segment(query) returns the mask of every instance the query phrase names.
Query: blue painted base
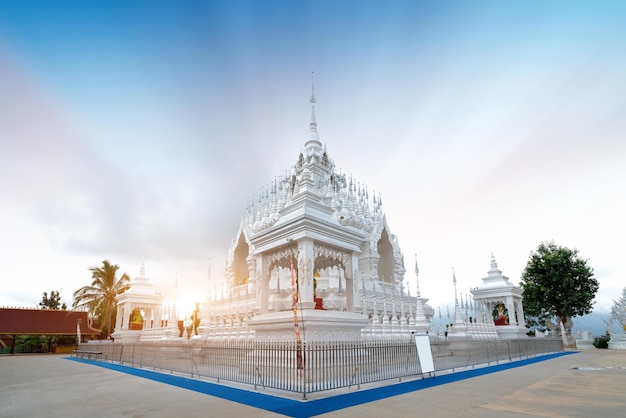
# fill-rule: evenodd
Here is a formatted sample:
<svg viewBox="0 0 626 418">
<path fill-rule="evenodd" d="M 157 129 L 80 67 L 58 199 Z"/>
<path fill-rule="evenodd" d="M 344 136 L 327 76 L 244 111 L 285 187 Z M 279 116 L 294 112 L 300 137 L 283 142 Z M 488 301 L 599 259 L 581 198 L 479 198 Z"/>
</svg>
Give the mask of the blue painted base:
<svg viewBox="0 0 626 418">
<path fill-rule="evenodd" d="M 156 381 L 251 406 L 291 417 L 310 417 L 354 406 L 436 386 L 523 366 L 570 354 L 576 352 L 560 352 L 512 362 L 417 380 L 349 393 L 311 401 L 301 401 L 239 389 L 194 379 L 104 362 L 96 362 L 68 356 L 68 360 L 85 363 Z"/>
</svg>

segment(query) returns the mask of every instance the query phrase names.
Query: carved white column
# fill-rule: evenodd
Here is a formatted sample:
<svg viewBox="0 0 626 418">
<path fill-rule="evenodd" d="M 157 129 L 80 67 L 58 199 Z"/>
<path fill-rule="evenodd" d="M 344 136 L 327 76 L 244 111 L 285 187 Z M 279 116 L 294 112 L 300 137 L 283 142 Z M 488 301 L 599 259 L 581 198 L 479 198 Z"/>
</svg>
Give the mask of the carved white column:
<svg viewBox="0 0 626 418">
<path fill-rule="evenodd" d="M 352 268 L 353 270 L 352 272 L 347 274 L 345 286 L 347 302 L 346 310 L 349 312 L 355 312 L 359 311 L 361 301 L 359 295 L 359 288 L 358 284 L 359 278 L 359 273 L 357 268 L 358 264 L 358 255 L 353 252 L 348 257 L 352 261 L 350 266 L 346 266 L 347 269 Z"/>
<path fill-rule="evenodd" d="M 526 327 L 525 318 L 523 308 L 523 304 L 521 299 L 517 301 L 518 312 L 518 325 L 521 327 Z"/>
<path fill-rule="evenodd" d="M 378 269 L 379 259 L 380 259 L 377 255 L 373 255 L 371 258 L 371 269 L 370 273 L 372 277 L 378 280 Z"/>
<path fill-rule="evenodd" d="M 517 326 L 517 322 L 515 316 L 515 306 L 513 298 L 511 296 L 507 296 L 506 301 L 506 305 L 509 315 L 508 314 L 509 320 L 509 325 L 512 326 Z"/>
<path fill-rule="evenodd" d="M 256 306 L 260 313 L 264 313 L 268 312 L 270 292 L 269 289 L 270 273 L 269 268 L 265 269 L 264 264 L 265 260 L 262 254 L 256 256 Z"/>
<path fill-rule="evenodd" d="M 314 273 L 313 269 L 314 265 L 314 247 L 313 240 L 308 238 L 303 238 L 298 241 L 298 270 L 299 300 L 298 307 L 303 310 L 315 308 L 313 277 Z"/>
<path fill-rule="evenodd" d="M 118 307 L 116 315 L 116 329 L 117 331 L 121 331 L 123 329 L 124 323 L 123 319 L 125 306 L 123 304 L 119 306 Z"/>
</svg>

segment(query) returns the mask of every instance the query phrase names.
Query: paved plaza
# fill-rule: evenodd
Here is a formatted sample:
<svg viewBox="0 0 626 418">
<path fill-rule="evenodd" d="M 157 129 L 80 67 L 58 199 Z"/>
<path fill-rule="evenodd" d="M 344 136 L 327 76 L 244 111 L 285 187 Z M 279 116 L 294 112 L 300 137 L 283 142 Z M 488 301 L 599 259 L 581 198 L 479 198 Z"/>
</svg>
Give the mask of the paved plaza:
<svg viewBox="0 0 626 418">
<path fill-rule="evenodd" d="M 157 380 L 148 377 L 70 359 L 65 355 L 24 355 L 0 357 L 0 417 L 226 417 L 230 416 L 267 417 L 293 416 L 348 417 L 420 416 L 429 417 L 626 417 L 626 350 L 587 350 L 508 369 L 497 366 L 456 380 L 457 375 L 442 375 L 422 380 L 435 385 L 402 393 L 408 387 L 420 387 L 420 381 L 406 382 L 394 386 L 362 388 L 313 394 L 307 400 L 274 392 L 233 389 L 204 382 L 214 388 L 212 396 L 192 389 L 199 381 L 178 376 L 144 373 L 158 375 Z M 325 408 L 333 412 L 318 414 Z"/>
</svg>

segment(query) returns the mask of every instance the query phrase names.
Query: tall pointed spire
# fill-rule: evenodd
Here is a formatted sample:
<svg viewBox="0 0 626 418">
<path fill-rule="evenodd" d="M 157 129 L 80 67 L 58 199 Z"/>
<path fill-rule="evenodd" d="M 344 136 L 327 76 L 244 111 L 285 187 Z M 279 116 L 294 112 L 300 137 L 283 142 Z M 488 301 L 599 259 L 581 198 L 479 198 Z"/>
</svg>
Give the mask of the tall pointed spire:
<svg viewBox="0 0 626 418">
<path fill-rule="evenodd" d="M 315 95 L 314 82 L 314 74 L 315 73 L 311 72 L 311 97 L 309 101 L 311 104 L 312 109 L 311 110 L 311 115 L 310 128 L 311 132 L 317 132 L 317 126 L 315 110 L 316 99 Z"/>
<path fill-rule="evenodd" d="M 309 155 L 313 151 L 319 153 L 322 149 L 322 143 L 320 142 L 319 135 L 317 129 L 317 125 L 315 109 L 316 101 L 315 91 L 314 84 L 314 74 L 315 73 L 311 72 L 311 97 L 309 101 L 311 104 L 311 112 L 310 131 L 309 138 L 305 144 L 305 149 Z"/>
<path fill-rule="evenodd" d="M 416 276 L 417 294 L 417 298 L 420 298 L 421 296 L 419 285 L 419 270 L 417 260 L 417 254 L 415 254 L 415 272 Z"/>
<path fill-rule="evenodd" d="M 416 330 L 426 332 L 430 329 L 430 324 L 426 316 L 425 311 L 424 301 L 421 297 L 419 286 L 419 271 L 417 261 L 417 254 L 415 254 L 415 264 L 416 284 L 417 288 L 416 303 L 415 326 Z"/>
<path fill-rule="evenodd" d="M 454 267 L 452 267 L 453 275 L 453 280 L 455 296 L 455 303 L 458 303 L 457 291 L 457 287 L 456 289 L 457 282 L 455 274 Z"/>
<path fill-rule="evenodd" d="M 145 260 L 142 256 L 142 260 L 139 271 L 139 277 L 143 278 L 146 277 L 145 262 Z"/>
<path fill-rule="evenodd" d="M 453 267 L 453 280 L 455 296 L 455 310 L 453 328 L 452 330 L 455 335 L 460 336 L 466 336 L 465 332 L 467 328 L 466 324 L 462 317 L 458 299 L 457 288 L 457 282 L 454 269 Z"/>
<path fill-rule="evenodd" d="M 443 336 L 442 319 L 441 310 L 441 306 L 439 306 L 438 309 L 439 317 L 439 321 L 438 334 L 439 336 Z"/>
</svg>

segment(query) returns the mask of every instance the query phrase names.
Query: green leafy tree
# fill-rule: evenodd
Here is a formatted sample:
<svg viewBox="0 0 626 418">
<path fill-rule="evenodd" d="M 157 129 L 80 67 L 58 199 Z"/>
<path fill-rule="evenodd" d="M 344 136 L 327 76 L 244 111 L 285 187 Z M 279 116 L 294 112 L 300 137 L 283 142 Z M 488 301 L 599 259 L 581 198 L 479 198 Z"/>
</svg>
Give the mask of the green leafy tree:
<svg viewBox="0 0 626 418">
<path fill-rule="evenodd" d="M 105 338 L 109 337 L 115 324 L 115 317 L 117 310 L 117 302 L 116 297 L 130 288 L 130 277 L 125 273 L 119 278 L 116 276 L 120 266 L 111 263 L 104 259 L 102 267 L 92 267 L 88 269 L 92 274 L 92 282 L 90 286 L 85 286 L 74 292 L 73 297 L 74 297 L 73 308 L 86 308 L 99 326 L 101 332 L 106 330 Z"/>
<path fill-rule="evenodd" d="M 564 325 L 569 318 L 590 313 L 593 307 L 593 300 L 599 287 L 599 283 L 593 276 L 593 269 L 587 265 L 587 261 L 579 257 L 577 250 L 557 245 L 553 242 L 540 244 L 536 251 L 532 252 L 522 275 L 523 301 L 524 309 L 526 314 L 537 317 L 554 316 L 558 319 L 564 344 L 568 344 Z"/>
<path fill-rule="evenodd" d="M 549 314 L 545 310 L 541 310 L 543 311 L 537 316 L 528 315 L 525 311 L 525 317 L 526 327 L 530 329 L 535 332 L 543 332 L 548 329 L 547 322 L 555 318 Z M 523 308 L 526 309 L 526 307 Z"/>
<path fill-rule="evenodd" d="M 61 304 L 60 299 L 60 292 L 54 290 L 50 292 L 50 296 L 48 296 L 47 292 L 43 292 L 42 300 L 39 304 L 41 309 L 59 309 L 66 310 L 68 306 L 64 303 Z"/>
</svg>

